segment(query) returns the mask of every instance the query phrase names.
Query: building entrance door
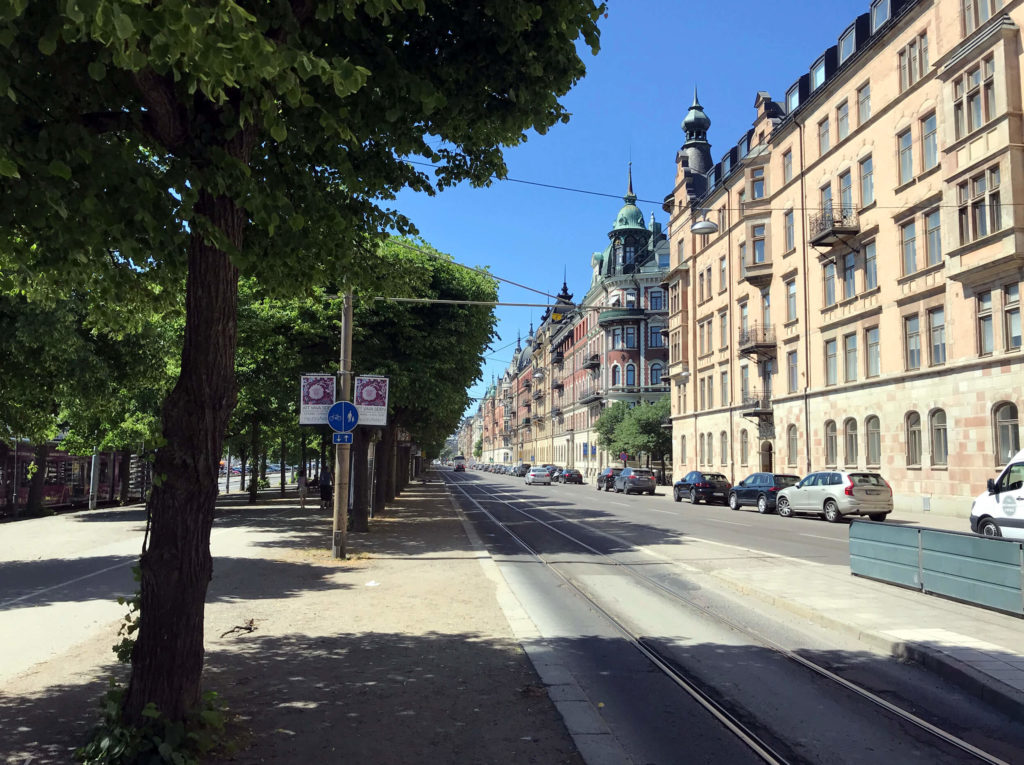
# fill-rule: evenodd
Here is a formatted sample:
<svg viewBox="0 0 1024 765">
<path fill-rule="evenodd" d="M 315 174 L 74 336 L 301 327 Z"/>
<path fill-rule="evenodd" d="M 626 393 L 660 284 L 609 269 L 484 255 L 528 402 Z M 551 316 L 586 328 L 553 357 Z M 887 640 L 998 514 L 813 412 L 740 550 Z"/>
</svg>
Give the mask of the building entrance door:
<svg viewBox="0 0 1024 765">
<path fill-rule="evenodd" d="M 760 471 L 768 473 L 774 473 L 773 447 L 770 441 L 765 441 L 761 443 L 760 456 Z"/>
</svg>

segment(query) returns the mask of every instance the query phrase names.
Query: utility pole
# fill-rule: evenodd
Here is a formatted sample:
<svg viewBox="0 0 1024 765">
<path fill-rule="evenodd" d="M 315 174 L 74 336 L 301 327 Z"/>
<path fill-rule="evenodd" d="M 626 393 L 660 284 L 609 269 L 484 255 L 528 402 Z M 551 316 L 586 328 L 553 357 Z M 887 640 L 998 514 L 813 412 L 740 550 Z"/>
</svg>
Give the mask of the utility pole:
<svg viewBox="0 0 1024 765">
<path fill-rule="evenodd" d="M 347 558 L 347 537 L 348 506 L 350 474 L 350 444 L 336 444 L 335 449 L 334 515 L 333 520 L 332 553 L 334 558 L 343 559 Z M 350 401 L 351 392 L 352 324 L 353 293 L 349 289 L 344 295 L 340 341 L 338 401 Z"/>
</svg>

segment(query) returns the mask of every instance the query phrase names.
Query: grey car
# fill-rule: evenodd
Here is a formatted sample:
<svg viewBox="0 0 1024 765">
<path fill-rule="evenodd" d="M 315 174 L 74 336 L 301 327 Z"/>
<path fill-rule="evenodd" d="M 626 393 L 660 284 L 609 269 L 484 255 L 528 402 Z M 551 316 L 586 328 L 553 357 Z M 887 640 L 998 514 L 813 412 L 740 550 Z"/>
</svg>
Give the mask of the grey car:
<svg viewBox="0 0 1024 765">
<path fill-rule="evenodd" d="M 614 490 L 618 493 L 623 492 L 627 494 L 636 492 L 654 494 L 656 485 L 655 477 L 652 470 L 644 468 L 625 468 L 614 479 Z"/>
<path fill-rule="evenodd" d="M 787 517 L 800 513 L 812 513 L 821 515 L 830 522 L 837 522 L 847 515 L 865 516 L 874 521 L 883 521 L 893 509 L 893 496 L 891 488 L 879 473 L 851 471 L 821 471 L 807 475 L 798 484 L 786 488 L 779 492 L 776 502 L 778 516 Z"/>
</svg>

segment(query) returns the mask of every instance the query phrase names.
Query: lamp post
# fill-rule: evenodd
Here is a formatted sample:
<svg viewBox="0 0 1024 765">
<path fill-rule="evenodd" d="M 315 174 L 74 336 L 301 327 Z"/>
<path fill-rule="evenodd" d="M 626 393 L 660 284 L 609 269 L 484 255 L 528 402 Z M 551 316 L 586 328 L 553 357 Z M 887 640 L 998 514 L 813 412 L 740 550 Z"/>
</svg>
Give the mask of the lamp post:
<svg viewBox="0 0 1024 765">
<path fill-rule="evenodd" d="M 332 554 L 334 558 L 346 559 L 349 485 L 350 477 L 350 446 L 346 444 L 338 444 L 335 448 L 334 512 L 333 517 Z M 339 361 L 339 401 L 349 401 L 351 389 L 352 304 L 354 295 L 350 289 L 344 296 L 341 329 Z"/>
</svg>

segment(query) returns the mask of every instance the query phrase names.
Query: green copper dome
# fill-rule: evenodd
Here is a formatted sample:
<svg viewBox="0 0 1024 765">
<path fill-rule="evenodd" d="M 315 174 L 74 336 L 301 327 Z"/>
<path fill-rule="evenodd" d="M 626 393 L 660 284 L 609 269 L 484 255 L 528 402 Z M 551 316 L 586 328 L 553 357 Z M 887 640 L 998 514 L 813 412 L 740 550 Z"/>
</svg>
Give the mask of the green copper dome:
<svg viewBox="0 0 1024 765">
<path fill-rule="evenodd" d="M 699 102 L 696 87 L 695 87 L 693 104 L 684 119 L 682 125 L 685 134 L 688 139 L 695 139 L 702 140 L 706 138 L 706 134 L 711 124 L 709 117 L 707 116 Z"/>
<path fill-rule="evenodd" d="M 628 187 L 627 194 L 623 197 L 625 204 L 619 211 L 613 226 L 613 231 L 623 229 L 641 229 L 646 230 L 643 214 L 635 204 L 637 198 L 633 191 L 630 166 L 628 177 Z"/>
</svg>

